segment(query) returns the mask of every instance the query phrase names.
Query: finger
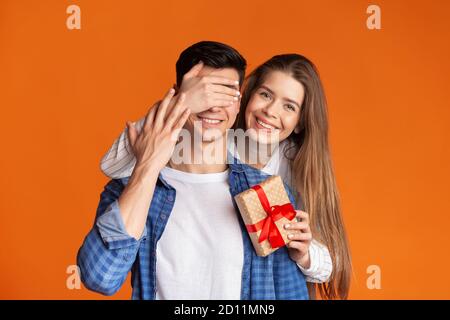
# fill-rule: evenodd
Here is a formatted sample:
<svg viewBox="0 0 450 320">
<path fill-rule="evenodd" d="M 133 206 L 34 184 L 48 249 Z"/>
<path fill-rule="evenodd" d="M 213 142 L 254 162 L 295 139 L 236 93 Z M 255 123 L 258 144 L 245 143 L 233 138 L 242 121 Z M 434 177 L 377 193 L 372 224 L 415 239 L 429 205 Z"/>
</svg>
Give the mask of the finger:
<svg viewBox="0 0 450 320">
<path fill-rule="evenodd" d="M 211 101 L 210 100 L 209 105 L 212 107 L 210 108 L 218 107 L 222 108 L 226 107 L 230 107 L 231 106 L 238 101 L 228 100 L 219 99 L 215 99 Z"/>
<path fill-rule="evenodd" d="M 212 84 L 209 86 L 209 90 L 215 93 L 219 93 L 227 95 L 233 97 L 239 97 L 240 95 L 240 91 L 236 89 L 231 88 L 223 85 Z"/>
<path fill-rule="evenodd" d="M 137 121 L 135 122 L 133 122 L 135 128 L 137 132 L 138 135 L 142 130 L 145 122 L 145 118 L 146 118 L 145 116 L 143 117 Z M 158 102 L 159 103 L 156 103 L 152 106 L 154 107 L 160 103 Z"/>
<path fill-rule="evenodd" d="M 312 241 L 312 234 L 310 233 L 291 233 L 289 234 L 288 235 L 288 239 L 298 241 L 304 241 L 308 242 Z"/>
<path fill-rule="evenodd" d="M 154 122 L 155 116 L 159 106 L 159 105 L 154 104 L 149 110 L 145 118 L 144 123 L 142 127 L 142 130 L 147 130 L 147 128 L 151 128 Z"/>
<path fill-rule="evenodd" d="M 186 108 L 184 112 L 181 115 L 178 120 L 175 124 L 173 128 L 173 130 L 179 130 L 183 127 L 187 120 L 190 114 L 190 109 L 188 108 Z M 178 134 L 179 136 L 179 131 Z"/>
<path fill-rule="evenodd" d="M 186 96 L 184 93 L 181 93 L 175 105 L 170 112 L 167 118 L 166 125 L 168 128 L 172 128 L 174 124 L 178 119 L 180 115 L 184 112 L 187 107 L 187 106 L 184 105 L 184 101 Z"/>
<path fill-rule="evenodd" d="M 305 243 L 298 241 L 291 241 L 286 245 L 290 248 L 291 248 L 301 251 L 299 252 L 304 253 L 306 254 L 308 252 L 309 246 L 307 243 Z"/>
<path fill-rule="evenodd" d="M 309 231 L 309 224 L 305 222 L 292 222 L 284 226 L 286 230 L 299 230 L 305 232 Z"/>
<path fill-rule="evenodd" d="M 197 76 L 203 67 L 204 65 L 202 61 L 200 61 L 200 62 L 191 68 L 183 77 L 183 79 L 189 79 Z"/>
<path fill-rule="evenodd" d="M 222 100 L 226 100 L 235 102 L 239 100 L 239 97 L 235 96 L 231 96 L 226 94 L 221 93 L 217 93 L 216 92 L 208 94 L 208 99 L 211 100 L 218 99 Z"/>
<path fill-rule="evenodd" d="M 296 216 L 298 220 L 298 221 L 305 222 L 309 224 L 310 222 L 310 218 L 308 213 L 300 210 L 296 210 L 297 213 Z"/>
<path fill-rule="evenodd" d="M 129 143 L 133 148 L 136 140 L 137 135 L 137 131 L 134 124 L 130 122 L 127 122 L 127 128 L 128 128 L 127 132 Z"/>
<path fill-rule="evenodd" d="M 228 78 L 223 77 L 211 76 L 205 76 L 204 78 L 207 83 L 209 83 L 219 85 L 226 85 L 236 87 L 237 90 L 239 83 L 239 81 Z"/>
<path fill-rule="evenodd" d="M 157 114 L 155 119 L 155 123 L 158 127 L 162 127 L 163 125 L 164 120 L 166 116 L 167 109 L 170 103 L 170 102 L 174 95 L 175 91 L 172 87 L 170 89 L 165 96 L 160 105 L 158 109 Z"/>
</svg>

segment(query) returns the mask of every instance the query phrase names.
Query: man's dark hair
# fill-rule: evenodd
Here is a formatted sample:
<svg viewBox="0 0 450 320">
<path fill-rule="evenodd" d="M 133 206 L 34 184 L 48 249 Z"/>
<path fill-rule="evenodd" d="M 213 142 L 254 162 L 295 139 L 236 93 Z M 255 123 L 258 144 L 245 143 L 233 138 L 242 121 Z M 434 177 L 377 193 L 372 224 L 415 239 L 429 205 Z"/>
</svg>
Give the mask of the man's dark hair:
<svg viewBox="0 0 450 320">
<path fill-rule="evenodd" d="M 245 76 L 246 61 L 237 50 L 225 44 L 212 41 L 203 41 L 196 43 L 184 50 L 180 55 L 176 64 L 177 86 L 180 87 L 184 76 L 192 67 L 201 61 L 207 66 L 218 69 L 223 68 L 233 68 L 238 72 L 240 85 L 241 86 Z"/>
</svg>

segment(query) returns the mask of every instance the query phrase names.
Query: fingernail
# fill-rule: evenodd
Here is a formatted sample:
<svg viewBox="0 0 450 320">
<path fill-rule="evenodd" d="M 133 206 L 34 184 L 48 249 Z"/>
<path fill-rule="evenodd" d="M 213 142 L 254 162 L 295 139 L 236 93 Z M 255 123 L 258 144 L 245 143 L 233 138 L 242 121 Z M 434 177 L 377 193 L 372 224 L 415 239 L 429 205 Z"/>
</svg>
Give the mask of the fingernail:
<svg viewBox="0 0 450 320">
<path fill-rule="evenodd" d="M 290 224 L 285 224 L 284 226 L 287 230 L 290 226 Z"/>
<path fill-rule="evenodd" d="M 292 233 L 291 235 L 290 233 L 288 236 L 289 239 L 292 239 L 293 237 Z"/>
<path fill-rule="evenodd" d="M 172 88 L 168 91 L 171 93 L 174 93 L 175 90 Z"/>
<path fill-rule="evenodd" d="M 234 83 L 238 85 L 239 83 L 239 81 L 235 81 Z"/>
<path fill-rule="evenodd" d="M 236 96 L 240 96 L 240 92 L 238 90 L 236 93 Z"/>
<path fill-rule="evenodd" d="M 234 97 L 233 100 L 236 101 L 239 99 L 236 97 Z"/>
</svg>

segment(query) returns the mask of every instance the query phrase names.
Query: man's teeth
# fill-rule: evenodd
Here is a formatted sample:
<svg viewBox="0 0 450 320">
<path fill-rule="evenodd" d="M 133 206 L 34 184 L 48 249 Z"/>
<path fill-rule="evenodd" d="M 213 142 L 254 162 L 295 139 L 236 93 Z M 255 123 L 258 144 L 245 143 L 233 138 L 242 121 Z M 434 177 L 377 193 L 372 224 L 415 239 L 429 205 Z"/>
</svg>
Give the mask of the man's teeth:
<svg viewBox="0 0 450 320">
<path fill-rule="evenodd" d="M 259 120 L 260 119 L 256 119 L 257 123 L 264 127 L 264 128 L 269 129 L 276 129 L 276 128 Z"/>
<path fill-rule="evenodd" d="M 203 121 L 207 123 L 213 124 L 217 124 L 221 122 L 221 120 L 212 119 L 202 118 L 202 122 Z"/>
</svg>

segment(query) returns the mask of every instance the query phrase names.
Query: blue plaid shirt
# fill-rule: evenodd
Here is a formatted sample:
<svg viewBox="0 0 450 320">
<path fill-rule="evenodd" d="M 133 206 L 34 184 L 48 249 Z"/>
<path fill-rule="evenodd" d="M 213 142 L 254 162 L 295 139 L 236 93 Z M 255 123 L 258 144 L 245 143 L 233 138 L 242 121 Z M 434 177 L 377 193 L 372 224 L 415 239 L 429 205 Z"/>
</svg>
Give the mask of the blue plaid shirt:
<svg viewBox="0 0 450 320">
<path fill-rule="evenodd" d="M 81 280 L 88 289 L 107 295 L 113 295 L 122 285 L 131 269 L 132 275 L 132 299 L 156 299 L 156 253 L 157 243 L 160 238 L 174 206 L 176 191 L 159 176 L 154 192 L 145 228 L 142 236 L 138 241 L 127 233 L 121 217 L 118 205 L 118 198 L 125 187 L 129 178 L 111 180 L 105 187 L 100 200 L 94 225 L 86 237 L 77 255 L 77 261 L 81 275 Z M 241 300 L 248 300 L 282 300 L 305 299 L 309 298 L 304 275 L 294 261 L 290 259 L 287 248 L 283 247 L 266 257 L 257 256 L 242 219 L 239 220 L 243 236 L 244 258 L 241 287 Z M 270 177 L 261 171 L 241 163 L 235 159 L 234 163 L 229 165 L 229 178 L 230 192 L 233 197 L 237 194 Z M 295 205 L 295 201 L 288 187 L 286 186 L 291 202 Z M 235 203 L 236 212 L 239 216 L 238 210 Z"/>
</svg>

